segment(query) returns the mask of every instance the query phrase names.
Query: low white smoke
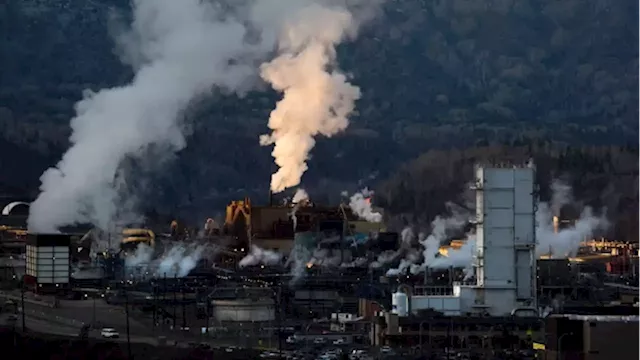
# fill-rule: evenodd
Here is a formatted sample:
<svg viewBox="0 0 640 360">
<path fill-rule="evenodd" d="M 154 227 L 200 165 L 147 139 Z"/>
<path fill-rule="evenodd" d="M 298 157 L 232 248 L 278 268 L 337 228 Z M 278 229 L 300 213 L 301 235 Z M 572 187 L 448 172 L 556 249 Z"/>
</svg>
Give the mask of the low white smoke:
<svg viewBox="0 0 640 360">
<path fill-rule="evenodd" d="M 406 228 L 402 233 L 403 243 L 413 244 L 417 241 L 421 246 L 421 254 L 414 249 L 406 252 L 406 256 L 401 261 L 398 268 L 387 270 L 387 276 L 394 276 L 404 273 L 408 270 L 411 274 L 416 274 L 423 271 L 438 259 L 439 251 L 440 247 L 447 238 L 448 232 L 453 231 L 458 231 L 464 227 L 469 221 L 469 214 L 461 212 L 459 208 L 446 204 L 452 214 L 450 217 L 444 217 L 438 216 L 432 221 L 430 234 L 427 236 L 423 233 L 419 233 L 417 237 L 412 229 Z M 443 266 L 447 261 L 438 260 L 438 266 Z"/>
<path fill-rule="evenodd" d="M 331 268 L 340 267 L 344 264 L 353 264 L 353 258 L 351 253 L 349 250 L 322 248 L 315 248 L 310 258 L 307 263 L 307 266 L 317 266 Z"/>
<path fill-rule="evenodd" d="M 415 264 L 420 258 L 420 252 L 412 246 L 417 242 L 414 230 L 410 227 L 406 227 L 401 233 L 401 246 L 398 252 L 392 255 L 388 254 L 383 259 L 382 254 L 377 258 L 376 264 L 380 263 L 380 267 L 385 264 L 384 259 L 388 262 L 395 260 L 399 254 L 404 255 L 397 268 L 392 268 L 387 271 L 387 276 L 396 276 L 405 272 L 410 266 Z"/>
<path fill-rule="evenodd" d="M 609 224 L 604 214 L 596 217 L 590 207 L 585 207 L 580 216 L 572 225 L 560 230 L 556 233 L 553 224 L 553 216 L 559 215 L 562 207 L 572 203 L 573 197 L 570 186 L 559 180 L 554 180 L 551 185 L 552 195 L 550 203 L 540 202 L 536 214 L 536 256 L 547 255 L 556 258 L 561 258 L 576 255 L 582 241 L 587 240 L 599 229 L 603 230 L 607 228 Z M 449 218 L 436 217 L 432 224 L 432 233 L 423 240 L 419 234 L 418 240 L 422 247 L 422 263 L 418 263 L 414 251 L 408 251 L 398 267 L 387 271 L 387 276 L 395 276 L 409 271 L 413 274 L 419 273 L 426 268 L 464 267 L 469 275 L 476 246 L 476 237 L 474 233 L 467 234 L 465 242 L 460 249 L 449 248 L 446 256 L 439 255 L 439 248 L 448 230 L 460 229 L 469 221 L 468 214 L 458 213 Z M 403 232 L 403 243 L 406 237 L 415 239 L 413 231 L 406 228 Z"/>
<path fill-rule="evenodd" d="M 388 250 L 382 252 L 378 254 L 375 260 L 369 264 L 369 268 L 376 269 L 383 267 L 388 264 L 396 260 L 400 256 L 402 256 L 402 250 Z"/>
<path fill-rule="evenodd" d="M 349 202 L 350 209 L 360 218 L 373 223 L 378 223 L 382 221 L 382 215 L 372 209 L 371 200 L 372 195 L 373 197 L 373 191 L 368 190 L 368 188 L 366 188 L 361 191 L 354 194 L 350 197 Z"/>
<path fill-rule="evenodd" d="M 176 242 L 178 243 L 169 243 L 163 254 L 159 258 L 154 258 L 155 253 L 154 248 L 144 244 L 139 244 L 135 252 L 126 255 L 125 262 L 125 266 L 129 271 L 130 274 L 142 274 L 153 277 L 183 277 L 188 275 L 196 266 L 199 260 L 202 259 L 204 254 L 211 252 L 212 249 L 205 244 Z"/>
<path fill-rule="evenodd" d="M 303 246 L 299 245 L 294 245 L 286 262 L 285 267 L 290 268 L 290 272 L 292 276 L 289 286 L 293 286 L 299 283 L 305 276 L 308 263 L 312 256 L 312 252 Z"/>
<path fill-rule="evenodd" d="M 441 246 L 447 238 L 447 232 L 452 231 L 458 231 L 466 225 L 469 219 L 468 214 L 454 213 L 454 215 L 450 217 L 442 217 L 438 216 L 431 222 L 432 229 L 431 234 L 424 239 L 419 241 L 423 248 L 422 256 L 423 260 L 422 264 L 420 264 L 411 268 L 411 273 L 414 274 L 424 271 L 428 267 L 435 263 Z M 446 263 L 441 260 L 440 263 Z"/>
<path fill-rule="evenodd" d="M 125 267 L 128 268 L 141 268 L 139 267 L 149 268 L 150 265 L 153 259 L 154 251 L 153 247 L 146 245 L 148 244 L 140 243 L 137 247 L 135 251 L 131 253 L 126 255 L 125 260 Z"/>
<path fill-rule="evenodd" d="M 277 252 L 263 249 L 253 244 L 248 254 L 238 263 L 240 267 L 263 265 L 270 266 L 278 264 L 282 261 L 282 255 Z"/>
<path fill-rule="evenodd" d="M 292 198 L 292 203 L 294 204 L 298 204 L 309 200 L 309 197 L 307 193 L 304 189 L 300 188 L 298 189 L 297 189 Z"/>
<path fill-rule="evenodd" d="M 349 83 L 347 76 L 337 69 L 336 56 L 336 46 L 342 42 L 355 37 L 361 20 L 356 18 L 347 4 L 367 5 L 373 8 L 378 1 L 345 1 L 341 6 L 339 1 L 319 1 L 297 0 L 295 16 L 286 20 L 278 38 L 278 57 L 261 66 L 261 77 L 277 91 L 284 95 L 270 115 L 268 126 L 272 130 L 271 134 L 261 136 L 260 143 L 264 146 L 275 144 L 272 154 L 279 169 L 272 177 L 271 184 L 272 191 L 279 192 L 299 184 L 303 174 L 307 169 L 307 162 L 310 152 L 315 144 L 314 137 L 319 134 L 330 137 L 346 129 L 348 125 L 348 118 L 355 108 L 355 101 L 361 97 L 359 88 Z M 308 6 L 300 6 L 305 2 Z"/>
<path fill-rule="evenodd" d="M 545 255 L 549 255 L 554 258 L 562 258 L 576 255 L 582 241 L 587 240 L 598 230 L 603 230 L 607 228 L 609 224 L 604 213 L 599 216 L 594 215 L 591 207 L 585 207 L 577 220 L 571 226 L 561 229 L 557 233 L 554 231 L 553 216 L 561 216 L 561 211 L 564 206 L 569 205 L 573 202 L 573 196 L 571 187 L 566 183 L 560 180 L 553 180 L 551 186 L 552 194 L 550 203 L 540 203 L 536 215 L 536 252 L 537 256 Z"/>
<path fill-rule="evenodd" d="M 465 268 L 465 274 L 472 275 L 472 261 L 476 246 L 476 238 L 474 233 L 467 234 L 467 235 L 463 245 L 458 249 L 449 248 L 446 256 L 435 257 L 428 267 L 435 269 L 442 269 L 451 267 L 460 268 Z"/>
<path fill-rule="evenodd" d="M 340 264 L 340 267 L 345 268 L 350 268 L 363 267 L 367 265 L 368 259 L 365 257 L 357 257 L 351 261 L 347 261 Z"/>
<path fill-rule="evenodd" d="M 570 185 L 563 181 L 558 179 L 553 179 L 550 188 L 552 192 L 551 201 L 548 206 L 551 211 L 553 216 L 561 216 L 561 209 L 565 206 L 571 204 L 573 201 L 573 197 L 572 190 Z"/>
<path fill-rule="evenodd" d="M 541 203 L 536 214 L 537 225 L 536 232 L 536 256 L 548 255 L 554 258 L 564 258 L 576 255 L 582 241 L 589 240 L 597 229 L 605 229 L 609 226 L 609 222 L 604 215 L 598 216 L 594 215 L 591 207 L 585 207 L 580 215 L 579 219 L 572 225 L 566 228 L 560 229 L 556 234 L 552 221 L 552 217 L 549 204 Z"/>
<path fill-rule="evenodd" d="M 295 205 L 289 214 L 293 222 L 293 230 L 295 231 L 297 227 L 297 219 L 296 214 L 299 208 L 304 204 L 309 201 L 309 197 L 306 191 L 300 188 L 301 189 L 297 189 L 292 199 L 292 203 Z"/>
<path fill-rule="evenodd" d="M 394 262 L 409 252 L 414 250 L 413 247 L 415 239 L 413 229 L 410 227 L 406 227 L 401 231 L 400 236 L 401 243 L 397 250 L 390 250 L 379 253 L 375 261 L 372 262 L 369 267 L 373 269 L 377 269 L 385 266 L 390 263 Z M 398 273 L 401 271 L 397 271 Z"/>
</svg>

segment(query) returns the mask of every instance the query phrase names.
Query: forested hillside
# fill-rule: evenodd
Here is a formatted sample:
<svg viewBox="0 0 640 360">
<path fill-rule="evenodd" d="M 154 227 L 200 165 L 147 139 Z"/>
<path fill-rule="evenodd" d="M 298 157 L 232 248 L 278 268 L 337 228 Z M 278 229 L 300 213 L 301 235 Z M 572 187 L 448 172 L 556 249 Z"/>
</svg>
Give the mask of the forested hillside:
<svg viewBox="0 0 640 360">
<path fill-rule="evenodd" d="M 384 178 L 402 163 L 432 149 L 466 148 L 497 142 L 522 143 L 532 138 L 579 146 L 638 144 L 638 2 L 613 0 L 398 0 L 387 2 L 383 16 L 363 30 L 357 41 L 340 47 L 340 64 L 361 88 L 363 95 L 349 131 L 340 137 L 319 142 L 302 185 L 319 193 L 334 194 Z M 69 120 L 74 114 L 74 103 L 81 98 L 83 89 L 94 89 L 126 83 L 131 77 L 131 70 L 119 63 L 110 34 L 109 16 L 114 8 L 127 15 L 128 0 L 77 1 L 7 0 L 0 7 L 0 149 L 3 153 L 0 181 L 32 193 L 38 185 L 37 174 L 55 162 L 67 146 Z M 277 98 L 273 93 L 260 90 L 241 98 L 218 95 L 197 108 L 192 117 L 194 125 L 188 146 L 173 163 L 146 187 L 154 195 L 147 198 L 148 206 L 199 215 L 241 194 L 265 194 L 272 165 L 270 149 L 258 147 L 257 136 L 266 130 L 267 117 Z M 409 199 L 402 207 L 396 199 L 393 208 L 416 208 Z M 442 181 L 435 172 L 425 183 Z"/>
<path fill-rule="evenodd" d="M 507 146 L 497 146 L 450 150 L 432 150 L 400 168 L 393 176 L 377 188 L 376 202 L 392 214 L 407 214 L 411 220 L 415 214 L 420 214 L 418 220 L 428 221 L 434 217 L 445 212 L 445 203 L 451 201 L 464 206 L 475 199 L 469 197 L 468 185 L 473 178 L 473 166 L 477 163 L 507 163 L 524 164 L 532 158 L 537 169 L 536 173 L 540 199 L 548 202 L 551 196 L 550 185 L 553 179 L 561 179 L 571 186 L 576 200 L 582 205 L 589 205 L 599 211 L 606 209 L 607 216 L 612 222 L 611 235 L 621 240 L 630 241 L 638 241 L 638 148 L 614 147 L 566 147 L 556 146 L 546 143 L 534 145 L 517 147 Z M 579 214 L 566 214 L 573 217 Z"/>
</svg>

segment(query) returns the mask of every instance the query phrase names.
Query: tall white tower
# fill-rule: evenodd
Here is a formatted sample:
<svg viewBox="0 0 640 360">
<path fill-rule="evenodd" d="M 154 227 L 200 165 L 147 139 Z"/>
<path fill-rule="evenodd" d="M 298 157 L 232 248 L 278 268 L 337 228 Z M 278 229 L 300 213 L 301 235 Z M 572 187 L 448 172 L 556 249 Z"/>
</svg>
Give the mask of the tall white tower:
<svg viewBox="0 0 640 360">
<path fill-rule="evenodd" d="M 534 188 L 535 168 L 525 166 L 485 167 L 477 166 L 475 176 L 477 223 L 475 265 L 476 269 L 477 289 L 484 289 L 476 294 L 475 304 L 485 304 L 489 313 L 498 315 L 508 313 L 518 307 L 536 307 L 535 272 L 535 203 Z"/>
</svg>

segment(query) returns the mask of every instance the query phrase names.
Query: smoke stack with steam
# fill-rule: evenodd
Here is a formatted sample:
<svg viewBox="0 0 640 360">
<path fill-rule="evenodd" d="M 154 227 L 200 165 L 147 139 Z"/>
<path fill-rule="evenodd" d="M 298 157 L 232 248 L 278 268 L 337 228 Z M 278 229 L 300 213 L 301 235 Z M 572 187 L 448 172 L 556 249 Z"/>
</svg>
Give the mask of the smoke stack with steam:
<svg viewBox="0 0 640 360">
<path fill-rule="evenodd" d="M 271 135 L 261 135 L 260 142 L 262 146 L 275 145 L 272 154 L 279 169 L 272 175 L 271 188 L 276 193 L 299 184 L 303 174 L 307 169 L 307 161 L 311 150 L 315 144 L 314 137 L 319 134 L 330 137 L 346 129 L 348 125 L 348 116 L 354 111 L 355 103 L 360 97 L 360 89 L 349 83 L 346 75 L 337 70 L 336 59 L 336 46 L 346 39 L 355 37 L 358 24 L 349 9 L 339 6 L 325 6 L 318 0 L 315 4 L 300 9 L 295 17 L 285 22 L 285 26 L 280 34 L 278 46 L 279 56 L 261 67 L 261 77 L 284 95 L 270 115 L 268 126 L 272 131 Z"/>
</svg>

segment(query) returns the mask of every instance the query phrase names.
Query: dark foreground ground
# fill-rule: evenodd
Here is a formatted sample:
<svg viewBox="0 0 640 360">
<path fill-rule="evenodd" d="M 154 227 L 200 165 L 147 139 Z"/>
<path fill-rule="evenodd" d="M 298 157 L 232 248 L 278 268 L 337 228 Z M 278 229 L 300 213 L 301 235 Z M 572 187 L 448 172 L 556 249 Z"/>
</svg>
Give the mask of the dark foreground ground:
<svg viewBox="0 0 640 360">
<path fill-rule="evenodd" d="M 16 333 L 6 328 L 0 328 L 0 347 L 2 351 L 1 358 L 8 359 L 72 359 L 83 360 L 87 359 L 100 360 L 140 359 L 144 360 L 185 359 L 211 359 L 246 360 L 259 358 L 259 353 L 252 350 L 235 349 L 231 354 L 223 350 L 190 349 L 170 347 L 158 347 L 145 344 L 131 344 L 131 357 L 128 356 L 127 343 L 116 343 L 92 340 L 84 341 L 73 339 L 34 333 L 26 334 Z"/>
</svg>

